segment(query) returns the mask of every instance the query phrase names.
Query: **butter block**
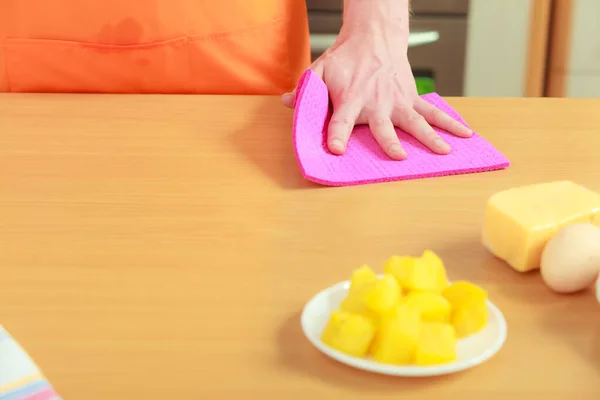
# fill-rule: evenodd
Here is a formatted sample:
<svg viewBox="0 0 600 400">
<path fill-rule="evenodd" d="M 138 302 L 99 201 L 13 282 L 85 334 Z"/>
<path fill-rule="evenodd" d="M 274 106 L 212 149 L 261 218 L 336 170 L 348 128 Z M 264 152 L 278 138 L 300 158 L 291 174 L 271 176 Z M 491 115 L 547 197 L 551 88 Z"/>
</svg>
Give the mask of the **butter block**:
<svg viewBox="0 0 600 400">
<path fill-rule="evenodd" d="M 592 217 L 592 224 L 596 225 L 596 226 L 600 227 L 600 213 L 596 213 L 594 217 Z"/>
<path fill-rule="evenodd" d="M 570 181 L 558 181 L 514 188 L 494 194 L 488 200 L 485 213 L 482 240 L 484 246 L 493 254 L 506 262 L 517 271 L 524 272 L 539 269 L 542 251 L 551 237 L 566 225 L 583 222 L 599 223 L 600 219 L 600 195 L 582 186 Z"/>
</svg>

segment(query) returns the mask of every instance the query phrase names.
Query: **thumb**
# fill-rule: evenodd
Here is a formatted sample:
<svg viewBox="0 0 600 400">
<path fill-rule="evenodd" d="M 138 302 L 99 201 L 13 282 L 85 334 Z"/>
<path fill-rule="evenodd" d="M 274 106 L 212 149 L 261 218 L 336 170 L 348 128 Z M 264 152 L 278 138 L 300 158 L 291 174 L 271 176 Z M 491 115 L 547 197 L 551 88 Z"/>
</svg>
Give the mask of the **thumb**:
<svg viewBox="0 0 600 400">
<path fill-rule="evenodd" d="M 281 98 L 283 105 L 290 108 L 294 108 L 295 104 L 296 93 L 297 87 L 290 92 L 283 94 Z M 312 70 L 322 78 L 323 72 L 322 64 L 319 59 L 312 64 L 308 68 Z"/>
<path fill-rule="evenodd" d="M 296 89 L 295 89 L 291 92 L 283 94 L 281 98 L 283 105 L 289 108 L 294 108 Z"/>
</svg>

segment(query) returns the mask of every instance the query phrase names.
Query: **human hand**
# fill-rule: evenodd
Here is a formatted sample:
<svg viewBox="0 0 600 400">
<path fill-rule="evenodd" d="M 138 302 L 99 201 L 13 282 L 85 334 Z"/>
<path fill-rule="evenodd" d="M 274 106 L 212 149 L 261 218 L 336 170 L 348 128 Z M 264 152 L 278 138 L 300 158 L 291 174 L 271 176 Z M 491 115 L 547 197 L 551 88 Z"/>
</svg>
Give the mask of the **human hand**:
<svg viewBox="0 0 600 400">
<path fill-rule="evenodd" d="M 394 128 L 396 126 L 414 137 L 434 152 L 440 154 L 448 154 L 451 150 L 450 146 L 433 130 L 432 125 L 460 137 L 471 137 L 472 131 L 439 109 L 419 97 L 407 54 L 408 31 L 405 35 L 392 25 L 383 23 L 368 27 L 345 24 L 335 44 L 311 65 L 311 69 L 321 77 L 327 85 L 334 110 L 328 128 L 328 147 L 331 152 L 338 155 L 343 154 L 353 129 L 356 124 L 368 124 L 373 136 L 388 156 L 397 160 L 405 159 L 407 155 L 400 142 Z M 293 108 L 295 93 L 287 93 L 282 98 L 283 104 Z"/>
</svg>

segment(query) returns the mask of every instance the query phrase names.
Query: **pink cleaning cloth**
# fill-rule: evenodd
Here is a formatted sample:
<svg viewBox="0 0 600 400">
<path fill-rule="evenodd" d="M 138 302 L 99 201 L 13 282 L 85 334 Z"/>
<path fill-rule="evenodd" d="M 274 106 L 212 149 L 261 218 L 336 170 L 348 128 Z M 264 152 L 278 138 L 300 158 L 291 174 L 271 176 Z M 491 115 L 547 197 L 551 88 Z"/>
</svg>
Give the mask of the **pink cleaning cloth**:
<svg viewBox="0 0 600 400">
<path fill-rule="evenodd" d="M 436 128 L 437 133 L 453 148 L 449 155 L 437 155 L 402 130 L 396 129 L 402 144 L 408 155 L 407 159 L 401 161 L 393 160 L 386 155 L 375 140 L 367 126 L 359 126 L 355 127 L 344 154 L 340 156 L 332 154 L 327 148 L 326 135 L 330 112 L 328 90 L 322 79 L 311 70 L 307 70 L 301 77 L 297 90 L 293 127 L 293 141 L 296 155 L 302 174 L 306 179 L 323 185 L 334 186 L 347 186 L 388 181 L 405 180 L 456 174 L 462 174 L 502 169 L 509 166 L 510 161 L 479 135 L 475 134 L 470 138 L 459 138 Z M 437 94 L 431 93 L 421 97 L 441 109 L 461 123 L 468 126 L 458 113 L 454 110 Z"/>
</svg>

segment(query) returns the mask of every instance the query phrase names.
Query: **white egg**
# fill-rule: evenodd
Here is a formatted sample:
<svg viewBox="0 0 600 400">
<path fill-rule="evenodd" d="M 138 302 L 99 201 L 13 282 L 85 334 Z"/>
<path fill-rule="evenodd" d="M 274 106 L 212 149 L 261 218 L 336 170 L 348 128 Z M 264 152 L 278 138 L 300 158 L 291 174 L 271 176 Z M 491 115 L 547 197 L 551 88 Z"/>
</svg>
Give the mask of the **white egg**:
<svg viewBox="0 0 600 400">
<path fill-rule="evenodd" d="M 600 228 L 590 223 L 580 223 L 567 226 L 559 231 L 547 244 L 543 250 L 540 269 L 543 280 L 552 290 L 562 293 L 571 293 L 579 291 L 591 286 L 600 274 Z"/>
</svg>

